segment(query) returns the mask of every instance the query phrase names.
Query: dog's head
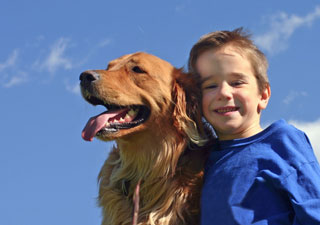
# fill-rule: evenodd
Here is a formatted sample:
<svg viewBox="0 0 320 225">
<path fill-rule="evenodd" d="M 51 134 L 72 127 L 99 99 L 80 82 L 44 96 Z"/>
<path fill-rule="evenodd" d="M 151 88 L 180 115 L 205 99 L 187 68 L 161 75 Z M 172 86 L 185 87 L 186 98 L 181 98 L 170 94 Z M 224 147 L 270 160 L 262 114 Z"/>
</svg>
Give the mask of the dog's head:
<svg viewBox="0 0 320 225">
<path fill-rule="evenodd" d="M 89 102 L 94 105 L 104 105 L 108 110 L 99 115 L 91 118 L 83 131 L 82 135 L 85 140 L 92 140 L 95 136 L 103 140 L 112 140 L 143 132 L 167 132 L 167 126 L 177 130 L 182 134 L 184 134 L 195 140 L 200 136 L 195 121 L 201 119 L 199 106 L 200 94 L 201 93 L 195 79 L 189 74 L 182 73 L 182 70 L 174 68 L 171 64 L 155 56 L 141 52 L 130 54 L 123 56 L 110 62 L 106 70 L 91 70 L 84 72 L 80 75 L 82 96 Z"/>
</svg>

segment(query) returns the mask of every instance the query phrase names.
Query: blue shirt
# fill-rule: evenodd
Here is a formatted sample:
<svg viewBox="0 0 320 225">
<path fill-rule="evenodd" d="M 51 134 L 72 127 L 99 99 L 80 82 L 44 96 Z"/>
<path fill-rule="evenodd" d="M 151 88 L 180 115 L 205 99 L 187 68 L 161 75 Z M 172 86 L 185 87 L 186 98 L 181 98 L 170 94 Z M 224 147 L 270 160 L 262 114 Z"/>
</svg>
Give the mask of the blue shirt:
<svg viewBox="0 0 320 225">
<path fill-rule="evenodd" d="M 320 225 L 320 168 L 308 139 L 303 132 L 288 124 L 283 120 L 279 120 L 258 134 L 248 138 L 224 141 L 220 141 L 210 154 L 205 171 L 205 180 L 202 192 L 201 203 L 201 225 L 228 225 L 239 224 L 243 225 L 250 224 L 263 225 L 261 224 L 276 225 L 294 224 L 309 225 Z"/>
</svg>

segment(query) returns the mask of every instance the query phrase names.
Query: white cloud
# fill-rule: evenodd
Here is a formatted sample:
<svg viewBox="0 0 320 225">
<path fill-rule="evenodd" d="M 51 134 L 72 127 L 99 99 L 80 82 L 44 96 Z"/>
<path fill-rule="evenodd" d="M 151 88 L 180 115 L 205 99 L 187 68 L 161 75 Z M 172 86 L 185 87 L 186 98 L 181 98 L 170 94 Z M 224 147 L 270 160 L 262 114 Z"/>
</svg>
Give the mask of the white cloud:
<svg viewBox="0 0 320 225">
<path fill-rule="evenodd" d="M 1 85 L 4 87 L 9 88 L 25 82 L 28 80 L 28 76 L 26 72 L 21 71 L 17 68 L 20 67 L 16 64 L 18 64 L 19 50 L 15 49 L 3 63 L 0 63 L 0 71 Z"/>
<path fill-rule="evenodd" d="M 294 120 L 289 121 L 289 123 L 293 125 L 299 129 L 305 132 L 309 138 L 318 160 L 320 162 L 320 121 L 320 117 L 318 120 L 311 122 L 296 121 Z"/>
<path fill-rule="evenodd" d="M 90 49 L 83 54 L 84 58 L 75 57 L 71 54 L 68 54 L 70 49 L 75 45 L 70 39 L 61 37 L 57 39 L 48 47 L 44 41 L 45 37 L 41 35 L 35 38 L 35 40 L 29 42 L 22 48 L 13 50 L 4 60 L 0 61 L 0 87 L 4 87 L 9 88 L 17 85 L 35 80 L 42 82 L 51 82 L 54 74 L 58 71 L 65 72 L 62 70 L 67 70 L 71 71 L 83 66 L 90 58 L 104 47 L 111 45 L 115 41 L 110 38 L 103 38 L 96 42 L 90 43 Z M 79 86 L 78 88 L 77 85 L 64 84 L 66 89 L 70 92 L 80 94 Z M 49 76 L 43 76 L 44 73 L 49 74 Z M 39 77 L 41 75 L 41 79 L 36 79 Z M 77 56 L 81 56 L 81 54 L 77 54 Z"/>
<path fill-rule="evenodd" d="M 45 60 L 45 61 L 41 63 L 37 62 L 35 63 L 35 67 L 40 67 L 40 69 L 45 69 L 49 71 L 50 73 L 54 73 L 57 69 L 61 68 L 68 69 L 72 69 L 73 66 L 71 60 L 64 55 L 69 43 L 69 40 L 64 38 L 60 38 L 52 47 L 50 52 L 48 56 Z"/>
<path fill-rule="evenodd" d="M 28 81 L 28 78 L 27 73 L 23 72 L 24 71 L 20 71 L 19 70 L 18 75 L 13 76 L 10 78 L 9 79 L 3 86 L 7 88 L 9 88 L 13 86 L 20 85 L 18 84 L 24 83 Z"/>
<path fill-rule="evenodd" d="M 297 98 L 300 97 L 304 97 L 308 96 L 307 92 L 303 91 L 292 91 L 283 99 L 283 103 L 287 105 L 289 104 Z"/>
<path fill-rule="evenodd" d="M 13 67 L 15 64 L 17 60 L 19 53 L 17 49 L 15 49 L 8 58 L 5 62 L 1 63 L 0 64 L 0 72 L 1 72 L 10 67 Z"/>
<path fill-rule="evenodd" d="M 263 34 L 259 35 L 254 38 L 255 43 L 263 49 L 270 53 L 276 53 L 285 50 L 287 47 L 287 41 L 296 30 L 300 27 L 307 26 L 311 26 L 314 21 L 320 17 L 320 6 L 316 6 L 313 12 L 301 17 L 293 14 L 292 15 L 288 15 L 284 12 L 279 13 L 275 15 L 271 16 L 270 30 Z"/>
</svg>

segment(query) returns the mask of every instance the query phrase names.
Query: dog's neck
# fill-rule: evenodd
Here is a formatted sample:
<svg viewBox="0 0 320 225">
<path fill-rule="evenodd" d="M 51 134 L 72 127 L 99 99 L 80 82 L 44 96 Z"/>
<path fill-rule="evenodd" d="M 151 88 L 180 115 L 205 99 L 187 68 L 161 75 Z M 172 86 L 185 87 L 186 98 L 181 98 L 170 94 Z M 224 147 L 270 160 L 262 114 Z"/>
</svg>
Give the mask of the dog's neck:
<svg viewBox="0 0 320 225">
<path fill-rule="evenodd" d="M 188 157 L 181 157 L 183 155 L 187 145 L 187 137 L 176 131 L 168 131 L 164 136 L 149 132 L 138 134 L 134 136 L 117 140 L 117 146 L 111 154 L 111 160 L 105 164 L 106 168 L 100 175 L 101 183 L 100 182 L 99 200 L 101 205 L 109 212 L 113 212 L 125 209 L 130 213 L 134 204 L 134 193 L 139 184 L 140 190 L 139 194 L 141 218 L 145 218 L 147 212 L 156 211 L 152 218 L 157 221 L 161 218 L 160 224 L 182 224 L 174 222 L 179 220 L 176 215 L 181 215 L 186 210 L 182 207 L 190 197 L 187 193 L 191 192 L 190 187 L 195 188 L 198 186 L 197 179 L 198 175 L 183 170 L 189 166 L 180 166 L 180 157 L 187 159 L 181 161 L 190 161 Z M 184 193 L 188 198 L 177 198 L 176 192 Z M 174 217 L 168 212 L 172 210 L 176 213 Z M 187 177 L 193 177 L 191 182 Z M 103 179 L 105 175 L 110 179 Z M 161 205 L 166 207 L 157 209 Z M 106 169 L 112 167 L 112 171 Z M 189 186 L 190 181 L 193 185 Z"/>
<path fill-rule="evenodd" d="M 126 179 L 132 180 L 141 179 L 145 180 L 146 178 L 151 179 L 158 179 L 162 177 L 168 178 L 174 175 L 180 157 L 187 144 L 187 138 L 182 135 L 177 135 L 176 131 L 169 132 L 164 135 L 157 135 L 147 131 L 125 139 L 117 140 L 117 143 L 121 160 L 121 164 L 123 171 L 128 170 Z"/>
</svg>

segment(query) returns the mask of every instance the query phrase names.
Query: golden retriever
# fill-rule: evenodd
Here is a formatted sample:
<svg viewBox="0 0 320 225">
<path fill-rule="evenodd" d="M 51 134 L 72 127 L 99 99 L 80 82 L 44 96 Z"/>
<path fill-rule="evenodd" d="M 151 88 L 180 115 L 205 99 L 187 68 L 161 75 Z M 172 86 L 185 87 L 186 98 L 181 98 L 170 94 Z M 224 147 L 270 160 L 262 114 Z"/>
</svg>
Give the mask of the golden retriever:
<svg viewBox="0 0 320 225">
<path fill-rule="evenodd" d="M 155 56 L 142 52 L 123 56 L 110 62 L 106 70 L 91 70 L 83 72 L 80 76 L 82 96 L 90 103 L 94 105 L 104 105 L 108 110 L 90 119 L 82 132 L 83 139 L 90 141 L 95 137 L 105 141 L 115 140 L 116 145 L 112 150 L 99 175 L 99 204 L 103 209 L 103 225 L 119 225 L 134 224 L 134 215 L 138 224 L 151 225 L 160 225 L 199 224 L 200 204 L 200 195 L 203 173 L 203 167 L 207 152 L 198 148 L 205 139 L 203 130 L 201 126 L 201 113 L 199 107 L 200 92 L 196 80 L 189 74 L 183 73 L 181 69 L 177 69 L 167 62 Z M 193 145 L 196 149 L 189 147 Z M 136 190 L 136 201 L 134 199 Z"/>
</svg>

